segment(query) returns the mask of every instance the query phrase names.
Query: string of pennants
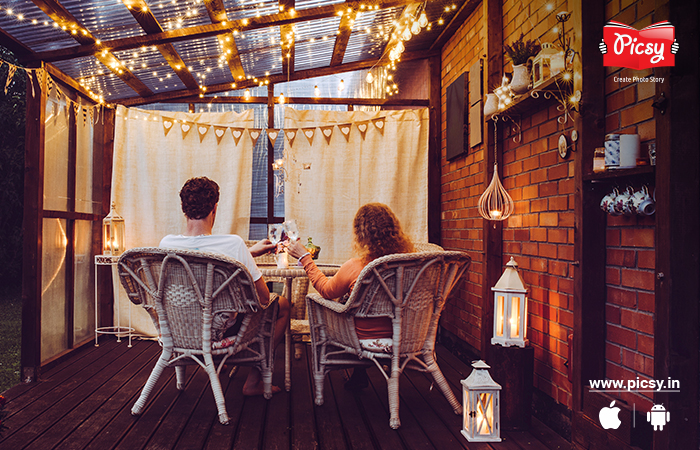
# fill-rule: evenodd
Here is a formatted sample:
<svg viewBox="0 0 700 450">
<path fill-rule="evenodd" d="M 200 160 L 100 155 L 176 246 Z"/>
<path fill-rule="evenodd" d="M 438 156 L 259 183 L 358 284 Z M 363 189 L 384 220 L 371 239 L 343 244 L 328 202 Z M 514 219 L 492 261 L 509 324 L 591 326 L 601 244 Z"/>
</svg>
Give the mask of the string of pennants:
<svg viewBox="0 0 700 450">
<path fill-rule="evenodd" d="M 255 146 L 261 135 L 266 134 L 273 146 L 277 139 L 282 135 L 286 137 L 292 147 L 297 137 L 301 134 L 308 140 L 309 145 L 313 145 L 314 138 L 320 133 L 329 145 L 336 127 L 348 142 L 352 126 L 358 128 L 363 140 L 371 124 L 383 135 L 385 124 L 385 117 L 345 124 L 289 129 L 280 129 L 242 128 L 203 124 L 162 116 L 162 123 L 165 137 L 175 128 L 179 128 L 183 139 L 194 129 L 196 129 L 201 143 L 207 134 L 212 130 L 219 144 L 227 132 L 231 133 L 236 147 L 243 136 L 247 134 Z"/>
<path fill-rule="evenodd" d="M 48 100 L 54 100 L 53 109 L 53 114 L 56 118 L 63 107 L 61 100 L 65 100 L 65 107 L 64 111 L 67 118 L 71 109 L 74 111 L 76 118 L 82 116 L 84 127 L 88 122 L 92 125 L 99 120 L 101 114 L 106 106 L 100 102 L 90 106 L 85 106 L 80 103 L 80 96 L 76 102 L 63 92 L 58 83 L 56 83 L 47 71 L 47 78 Z M 28 86 L 31 90 L 32 97 L 36 96 L 35 86 L 34 82 L 39 80 L 45 70 L 42 68 L 27 68 L 15 65 L 0 58 L 0 69 L 4 65 L 8 66 L 7 76 L 4 85 L 4 92 L 6 95 L 14 77 L 18 70 L 24 71 L 29 80 Z M 104 119 L 104 113 L 101 118 Z"/>
</svg>

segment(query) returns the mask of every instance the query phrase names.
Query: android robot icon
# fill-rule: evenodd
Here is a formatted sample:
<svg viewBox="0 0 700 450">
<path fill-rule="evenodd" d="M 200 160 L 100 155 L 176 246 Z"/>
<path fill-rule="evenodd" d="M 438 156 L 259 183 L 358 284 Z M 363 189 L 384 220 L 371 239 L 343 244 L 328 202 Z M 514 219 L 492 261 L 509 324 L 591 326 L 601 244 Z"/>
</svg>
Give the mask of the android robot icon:
<svg viewBox="0 0 700 450">
<path fill-rule="evenodd" d="M 655 431 L 660 430 L 662 431 L 664 426 L 670 421 L 670 414 L 665 408 L 662 404 L 656 404 L 652 407 L 651 411 L 647 412 L 647 421 L 652 424 Z"/>
</svg>

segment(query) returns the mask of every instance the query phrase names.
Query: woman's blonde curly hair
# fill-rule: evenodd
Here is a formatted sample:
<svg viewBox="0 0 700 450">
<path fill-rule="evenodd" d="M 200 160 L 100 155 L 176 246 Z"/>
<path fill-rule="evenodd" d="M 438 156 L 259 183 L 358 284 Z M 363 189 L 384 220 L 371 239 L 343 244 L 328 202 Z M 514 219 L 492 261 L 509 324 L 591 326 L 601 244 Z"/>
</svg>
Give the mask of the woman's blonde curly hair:
<svg viewBox="0 0 700 450">
<path fill-rule="evenodd" d="M 413 244 L 403 231 L 397 218 L 388 206 L 380 203 L 368 203 L 359 208 L 353 220 L 354 246 L 362 261 L 366 264 L 375 259 L 389 254 L 400 253 L 409 253 L 415 251 Z"/>
</svg>

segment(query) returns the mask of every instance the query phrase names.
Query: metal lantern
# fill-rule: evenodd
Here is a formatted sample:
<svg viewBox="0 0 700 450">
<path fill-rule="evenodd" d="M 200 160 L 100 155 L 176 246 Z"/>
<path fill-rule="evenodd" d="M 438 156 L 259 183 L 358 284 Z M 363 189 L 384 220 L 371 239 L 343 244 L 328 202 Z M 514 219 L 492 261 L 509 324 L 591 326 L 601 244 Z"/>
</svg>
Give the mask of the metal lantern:
<svg viewBox="0 0 700 450">
<path fill-rule="evenodd" d="M 115 202 L 112 202 L 110 212 L 103 220 L 103 255 L 118 256 L 125 250 L 125 226 L 124 219 L 115 211 Z"/>
<path fill-rule="evenodd" d="M 512 256 L 502 276 L 492 289 L 494 293 L 494 329 L 491 343 L 506 346 L 516 345 L 524 348 L 528 342 L 526 338 L 527 300 L 526 294 L 527 290 L 520 274 L 517 269 L 518 266 Z"/>
<path fill-rule="evenodd" d="M 565 63 L 564 52 L 554 47 L 553 43 L 543 43 L 540 52 L 534 57 L 532 69 L 533 87 L 536 88 L 551 78 L 565 69 Z"/>
<path fill-rule="evenodd" d="M 465 380 L 461 380 L 463 391 L 463 428 L 461 432 L 469 442 L 500 442 L 500 394 L 501 386 L 492 379 L 488 371 L 490 367 L 482 360 L 472 363 L 473 371 Z"/>
</svg>

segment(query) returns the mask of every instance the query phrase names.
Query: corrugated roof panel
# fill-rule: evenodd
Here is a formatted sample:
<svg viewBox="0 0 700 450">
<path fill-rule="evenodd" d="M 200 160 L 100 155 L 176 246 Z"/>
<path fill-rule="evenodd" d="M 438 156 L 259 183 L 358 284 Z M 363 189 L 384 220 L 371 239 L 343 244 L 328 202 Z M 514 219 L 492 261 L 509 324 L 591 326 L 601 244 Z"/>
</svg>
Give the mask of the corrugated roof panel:
<svg viewBox="0 0 700 450">
<path fill-rule="evenodd" d="M 205 5 L 203 1 L 189 1 L 185 2 L 181 1 L 175 2 L 163 0 L 149 1 L 151 11 L 158 21 L 162 28 L 166 31 L 182 28 L 210 24 L 211 22 Z"/>
<path fill-rule="evenodd" d="M 295 70 L 300 71 L 329 65 L 333 52 L 335 44 L 335 40 L 340 22 L 340 18 L 336 16 L 328 18 L 305 22 L 297 24 L 295 28 Z"/>
<path fill-rule="evenodd" d="M 80 0 L 60 0 L 60 2 L 77 20 L 80 24 L 92 33 L 97 39 L 106 40 L 136 36 L 146 34 L 123 3 L 113 0 L 92 0 L 88 1 Z"/>
<path fill-rule="evenodd" d="M 40 52 L 59 49 L 79 45 L 66 32 L 54 25 L 55 23 L 35 5 L 29 0 L 3 2 L 0 12 L 0 28 L 31 49 L 36 52 Z"/>
<path fill-rule="evenodd" d="M 242 63 L 246 74 L 257 77 L 263 77 L 267 71 L 270 75 L 282 73 L 282 53 L 280 41 L 280 32 L 279 27 L 262 28 L 239 33 L 236 37 L 236 42 L 241 58 Z"/>
<path fill-rule="evenodd" d="M 399 17 L 404 8 L 398 7 L 385 10 L 363 12 L 359 14 L 353 26 L 353 30 L 351 34 L 343 61 L 343 63 L 350 63 L 366 59 L 379 58 L 384 50 L 388 37 L 394 28 L 393 21 Z"/>
<path fill-rule="evenodd" d="M 300 0 L 295 2 L 295 8 L 298 10 L 308 9 L 342 3 L 346 2 L 343 0 Z"/>
<path fill-rule="evenodd" d="M 153 47 L 125 51 L 115 52 L 115 56 L 139 79 L 154 92 L 166 92 L 172 90 L 185 88 L 185 87 L 159 51 L 153 49 Z"/>
<path fill-rule="evenodd" d="M 224 0 L 224 5 L 226 9 L 228 20 L 239 20 L 245 18 L 251 18 L 259 16 L 264 16 L 279 13 L 279 2 L 276 0 L 267 0 L 263 1 L 259 0 L 249 0 L 245 1 L 237 0 Z"/>
<path fill-rule="evenodd" d="M 73 78 L 95 93 L 103 96 L 107 100 L 136 96 L 137 94 L 117 76 L 100 63 L 94 57 L 84 57 L 65 61 L 60 61 L 53 64 L 60 70 Z"/>
<path fill-rule="evenodd" d="M 184 60 L 188 67 L 191 67 L 190 71 L 197 81 L 201 84 L 207 85 L 225 82 L 232 82 L 233 78 L 226 62 L 221 59 L 221 54 L 217 37 L 210 37 L 191 41 L 181 42 L 173 44 L 180 57 Z"/>
</svg>

